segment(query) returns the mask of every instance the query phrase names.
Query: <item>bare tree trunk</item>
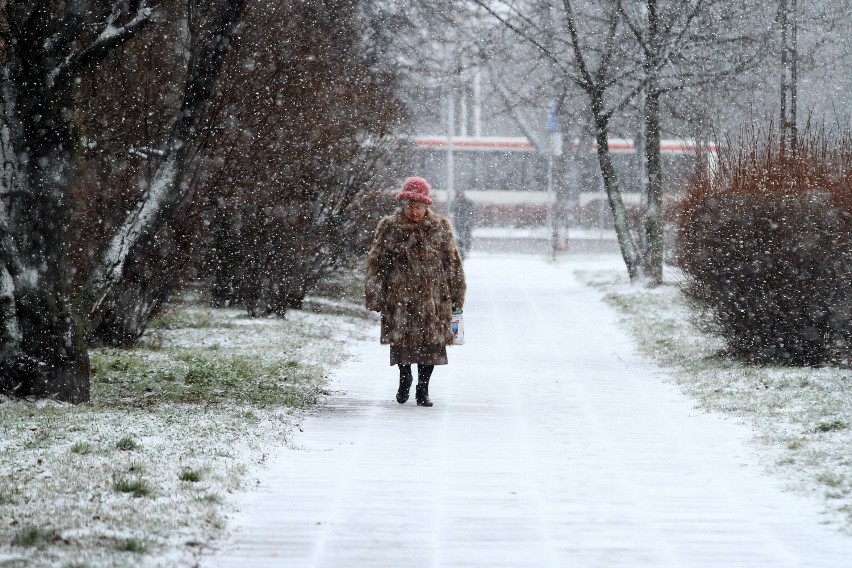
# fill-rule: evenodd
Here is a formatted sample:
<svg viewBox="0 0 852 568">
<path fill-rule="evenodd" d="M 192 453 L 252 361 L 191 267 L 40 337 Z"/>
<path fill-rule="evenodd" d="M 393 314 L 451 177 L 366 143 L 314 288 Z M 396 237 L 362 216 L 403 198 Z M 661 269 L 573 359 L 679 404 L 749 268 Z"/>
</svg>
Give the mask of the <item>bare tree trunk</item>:
<svg viewBox="0 0 852 568">
<path fill-rule="evenodd" d="M 782 34 L 781 47 L 781 99 L 780 116 L 782 133 L 780 143 L 781 156 L 786 155 L 788 147 L 791 158 L 795 159 L 797 155 L 797 143 L 798 139 L 797 124 L 797 61 L 798 57 L 797 40 L 797 0 L 781 0 L 779 8 Z"/>
<path fill-rule="evenodd" d="M 631 281 L 642 279 L 645 275 L 640 251 L 630 231 L 628 215 L 620 192 L 616 170 L 613 166 L 608 143 L 608 121 L 598 112 L 594 112 L 598 160 L 613 218 L 617 237 L 622 255 Z M 595 101 L 592 108 L 596 107 Z"/>
<path fill-rule="evenodd" d="M 89 359 L 77 322 L 72 313 L 67 231 L 70 219 L 71 188 L 75 173 L 72 150 L 74 144 L 67 114 L 71 99 L 71 87 L 69 81 L 49 82 L 51 60 L 42 54 L 44 36 L 49 30 L 49 25 L 35 13 L 26 23 L 12 22 L 10 32 L 17 38 L 13 48 L 8 47 L 2 73 L 3 183 L 0 219 L 0 236 L 2 251 L 0 271 L 3 320 L 0 373 L 3 377 L 2 393 L 13 396 L 35 396 L 82 403 L 89 395 Z"/>
<path fill-rule="evenodd" d="M 239 303 L 239 291 L 245 287 L 242 281 L 243 271 L 239 268 L 244 261 L 241 254 L 240 237 L 240 231 L 243 222 L 241 210 L 235 207 L 231 211 L 223 201 L 216 206 L 212 227 L 214 235 L 213 247 L 215 258 L 213 265 L 212 304 L 218 307 L 225 307 Z"/>
<path fill-rule="evenodd" d="M 647 250 L 643 251 L 644 266 L 651 285 L 660 285 L 663 279 L 663 265 L 664 241 L 662 211 L 662 178 L 660 120 L 660 94 L 656 78 L 657 74 L 657 57 L 661 50 L 658 26 L 657 5 L 656 0 L 647 0 L 647 15 L 648 19 L 647 38 L 649 49 L 645 50 L 644 65 L 644 72 L 646 80 L 644 103 L 645 157 L 645 172 L 647 176 L 647 209 L 645 213 L 644 224 Z"/>
<path fill-rule="evenodd" d="M 116 302 L 121 293 L 127 267 L 165 224 L 186 195 L 187 187 L 182 181 L 191 146 L 204 132 L 205 121 L 209 120 L 215 84 L 234 35 L 235 29 L 242 17 L 245 0 L 226 0 L 215 16 L 209 28 L 204 31 L 197 48 L 191 52 L 182 106 L 171 133 L 163 159 L 134 211 L 130 213 L 111 241 L 91 275 L 80 297 L 80 307 L 86 315 L 92 329 L 98 328 L 105 314 L 118 308 Z M 130 314 L 139 311 L 131 308 Z"/>
<path fill-rule="evenodd" d="M 23 271 L 13 278 L 19 327 L 22 333 L 23 361 L 38 360 L 38 365 L 27 369 L 26 377 L 21 377 L 20 394 L 52 398 L 72 402 L 82 402 L 88 399 L 89 381 L 89 361 L 78 323 L 71 310 L 70 267 L 68 255 L 68 229 L 70 222 L 70 190 L 75 176 L 71 150 L 72 137 L 59 113 L 64 112 L 60 107 L 52 117 L 47 104 L 68 101 L 71 97 L 59 97 L 60 101 L 50 100 L 41 93 L 29 93 L 30 100 L 40 100 L 25 119 L 23 146 L 29 159 L 23 170 L 22 186 L 28 190 L 20 195 L 11 209 L 10 224 L 14 234 Z M 39 226 L 41 231 L 16 230 Z"/>
<path fill-rule="evenodd" d="M 78 403 L 89 399 L 89 361 L 85 343 L 85 329 L 72 310 L 68 228 L 71 215 L 71 189 L 76 177 L 75 149 L 77 144 L 71 129 L 72 83 L 80 72 L 106 57 L 111 51 L 136 35 L 148 22 L 152 12 L 145 0 L 97 4 L 67 3 L 48 6 L 43 3 L 0 3 L 3 22 L 3 65 L 0 71 L 0 117 L 2 121 L 2 185 L 0 191 L 0 332 L 0 393 L 11 396 L 34 396 Z M 85 30 L 98 32 L 85 46 L 79 41 Z"/>
<path fill-rule="evenodd" d="M 100 321 L 97 316 L 90 321 L 78 320 L 72 307 L 68 228 L 72 209 L 71 189 L 75 181 L 77 144 L 72 129 L 73 80 L 137 34 L 150 20 L 156 0 L 116 0 L 112 2 L 26 3 L 1 3 L 4 41 L 3 64 L 0 74 L 0 138 L 3 158 L 0 199 L 0 393 L 12 396 L 33 396 L 81 403 L 89 398 L 89 362 L 86 346 L 87 332 Z M 241 13 L 244 0 L 225 0 L 191 64 L 182 111 L 173 132 L 169 153 L 152 181 L 151 192 L 115 238 L 105 258 L 116 261 L 100 289 L 89 287 L 101 308 L 124 277 L 121 269 L 162 224 L 181 197 L 179 185 L 181 169 L 211 93 L 213 84 Z M 100 316 L 103 312 L 96 308 L 88 313 Z M 102 277 L 106 270 L 94 271 Z"/>
<path fill-rule="evenodd" d="M 612 111 L 606 111 L 604 97 L 607 86 L 606 79 L 616 41 L 619 18 L 616 14 L 607 21 L 606 46 L 594 72 L 588 66 L 579 35 L 570 0 L 563 0 L 567 27 L 579 75 L 574 81 L 589 96 L 590 110 L 594 121 L 598 160 L 613 217 L 617 238 L 630 280 L 634 281 L 644 279 L 645 274 L 641 251 L 637 245 L 631 233 L 629 219 L 621 194 L 615 169 L 612 163 L 608 142 L 609 134 L 609 122 Z"/>
<path fill-rule="evenodd" d="M 2 133 L 0 140 L 0 151 L 2 151 L 2 185 L 0 185 L 0 393 L 10 395 L 21 389 L 25 390 L 23 383 L 33 372 L 26 369 L 36 367 L 38 361 L 25 353 L 23 349 L 23 333 L 18 315 L 15 278 L 24 273 L 25 269 L 12 236 L 8 208 L 11 196 L 21 192 L 17 148 L 20 144 L 21 133 L 17 113 L 13 112 L 17 91 L 10 82 L 9 77 L 10 70 L 7 65 L 3 70 L 0 106 L 0 126 Z"/>
<path fill-rule="evenodd" d="M 659 93 L 652 89 L 653 81 L 649 81 L 649 90 L 645 99 L 645 114 L 644 118 L 646 137 L 645 152 L 647 183 L 647 208 L 645 212 L 644 225 L 647 249 L 643 254 L 646 273 L 652 284 L 657 285 L 662 283 L 663 275 L 663 264 L 664 242 L 662 212 L 662 171 L 660 142 L 659 107 Z"/>
</svg>

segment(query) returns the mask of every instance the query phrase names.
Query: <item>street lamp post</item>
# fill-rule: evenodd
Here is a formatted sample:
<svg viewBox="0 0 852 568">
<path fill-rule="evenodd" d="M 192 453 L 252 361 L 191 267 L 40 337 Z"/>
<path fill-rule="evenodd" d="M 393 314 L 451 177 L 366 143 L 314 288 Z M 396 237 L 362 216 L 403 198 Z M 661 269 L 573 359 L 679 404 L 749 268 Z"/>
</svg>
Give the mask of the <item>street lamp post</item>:
<svg viewBox="0 0 852 568">
<path fill-rule="evenodd" d="M 547 201 L 548 205 L 547 211 L 550 234 L 551 256 L 552 260 L 556 260 L 558 245 L 558 229 L 555 217 L 555 193 L 553 185 L 553 160 L 554 156 L 559 156 L 562 152 L 562 140 L 560 132 L 558 131 L 557 108 L 557 102 L 554 100 L 549 104 L 547 125 L 549 133 L 549 137 L 547 146 L 547 193 L 548 197 Z"/>
<path fill-rule="evenodd" d="M 455 227 L 455 222 L 452 205 L 455 197 L 454 178 L 454 164 L 453 143 L 455 115 L 455 108 L 453 93 L 451 89 L 448 92 L 448 132 L 447 137 L 448 139 L 446 161 L 447 169 L 447 211 L 449 219 L 453 227 Z"/>
</svg>

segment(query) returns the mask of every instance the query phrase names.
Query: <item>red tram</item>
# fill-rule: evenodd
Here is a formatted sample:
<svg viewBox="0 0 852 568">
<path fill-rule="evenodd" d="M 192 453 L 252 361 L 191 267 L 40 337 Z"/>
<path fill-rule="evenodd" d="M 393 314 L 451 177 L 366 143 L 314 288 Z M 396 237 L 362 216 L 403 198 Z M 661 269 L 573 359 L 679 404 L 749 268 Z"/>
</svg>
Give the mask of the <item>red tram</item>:
<svg viewBox="0 0 852 568">
<path fill-rule="evenodd" d="M 524 137 L 486 137 L 454 136 L 452 140 L 454 189 L 463 192 L 477 204 L 485 208 L 502 209 L 511 218 L 513 210 L 517 217 L 543 217 L 550 197 L 547 185 L 547 156 L 539 152 L 531 141 Z M 606 199 L 596 155 L 597 145 L 593 142 L 582 143 L 576 139 L 571 147 L 574 172 L 563 180 L 555 180 L 571 206 L 583 210 L 597 210 L 604 206 Z M 447 157 L 450 143 L 449 136 L 415 136 L 412 171 L 430 180 L 439 201 L 446 200 L 447 184 Z M 677 195 L 688 175 L 693 171 L 697 152 L 702 149 L 714 155 L 714 146 L 700 146 L 692 140 L 661 140 L 664 194 Z M 630 206 L 639 206 L 642 201 L 641 157 L 632 139 L 610 139 L 610 150 L 625 202 Z M 524 224 L 536 224 L 533 218 Z M 482 219 L 487 225 L 490 219 Z"/>
</svg>

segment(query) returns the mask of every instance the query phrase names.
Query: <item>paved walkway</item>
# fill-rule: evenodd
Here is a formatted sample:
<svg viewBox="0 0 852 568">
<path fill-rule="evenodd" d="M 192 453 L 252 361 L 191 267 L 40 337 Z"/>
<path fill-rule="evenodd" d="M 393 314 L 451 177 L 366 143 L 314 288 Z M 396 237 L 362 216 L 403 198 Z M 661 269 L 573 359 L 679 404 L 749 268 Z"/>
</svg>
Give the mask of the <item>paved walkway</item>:
<svg viewBox="0 0 852 568">
<path fill-rule="evenodd" d="M 387 366 L 387 348 L 372 342 L 359 345 L 360 357 L 337 373 L 334 388 L 341 392 L 306 422 L 295 440 L 298 450 L 287 451 L 260 473 L 262 486 L 245 497 L 243 511 L 232 519 L 234 535 L 217 555 L 201 562 L 207 568 L 250 567 L 626 567 L 843 567 L 852 565 L 852 539 L 820 524 L 816 503 L 782 490 L 780 482 L 762 474 L 743 426 L 700 411 L 661 379 L 659 369 L 632 354 L 633 348 L 596 292 L 578 283 L 572 275 L 582 255 L 548 265 L 541 257 L 478 254 L 468 260 L 467 345 L 450 349 L 450 366 L 435 369 L 431 409 L 395 403 L 396 371 Z"/>
</svg>

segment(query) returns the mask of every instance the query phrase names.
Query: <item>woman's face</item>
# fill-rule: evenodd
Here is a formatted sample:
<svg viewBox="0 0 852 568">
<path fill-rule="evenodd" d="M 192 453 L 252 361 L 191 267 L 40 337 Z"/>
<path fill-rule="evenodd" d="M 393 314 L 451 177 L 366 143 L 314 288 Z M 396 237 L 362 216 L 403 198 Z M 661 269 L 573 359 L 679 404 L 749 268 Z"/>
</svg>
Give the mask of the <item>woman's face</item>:
<svg viewBox="0 0 852 568">
<path fill-rule="evenodd" d="M 414 223 L 418 223 L 422 221 L 425 216 L 426 209 L 426 205 L 421 203 L 411 202 L 404 208 L 404 213 L 407 218 Z"/>
</svg>

